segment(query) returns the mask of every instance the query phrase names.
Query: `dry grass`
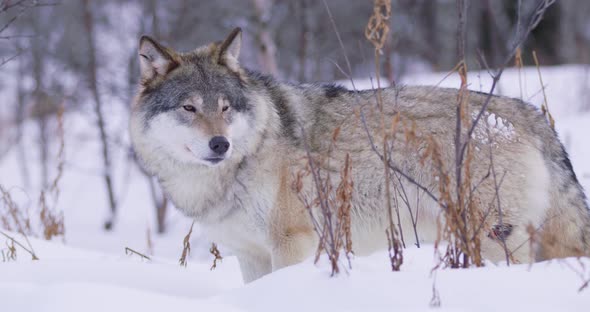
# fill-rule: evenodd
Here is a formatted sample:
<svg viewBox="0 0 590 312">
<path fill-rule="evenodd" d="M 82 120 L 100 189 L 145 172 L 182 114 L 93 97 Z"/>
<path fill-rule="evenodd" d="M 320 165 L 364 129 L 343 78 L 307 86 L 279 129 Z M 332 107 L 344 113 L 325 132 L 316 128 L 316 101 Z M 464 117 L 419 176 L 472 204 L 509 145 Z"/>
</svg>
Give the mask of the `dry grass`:
<svg viewBox="0 0 590 312">
<path fill-rule="evenodd" d="M 65 232 L 64 220 L 64 216 L 62 211 L 56 211 L 49 208 L 46 201 L 45 196 L 45 192 L 41 191 L 40 200 L 39 199 L 41 209 L 40 212 L 40 220 L 43 226 L 43 236 L 47 241 L 57 236 L 63 236 Z"/>
<path fill-rule="evenodd" d="M 515 62 L 514 66 L 518 69 L 518 74 L 520 98 L 522 100 L 524 100 L 523 87 L 522 70 L 524 66 L 524 63 L 522 57 L 522 50 L 519 46 L 516 51 L 515 58 Z"/>
<path fill-rule="evenodd" d="M 57 113 L 57 135 L 59 140 L 57 172 L 50 186 L 46 189 L 41 190 L 39 196 L 38 213 L 38 217 L 32 220 L 26 209 L 20 207 L 13 199 L 9 190 L 0 184 L 0 192 L 2 196 L 2 205 L 0 205 L 0 226 L 9 231 L 14 231 L 22 235 L 28 247 L 18 241 L 12 237 L 3 232 L 0 233 L 15 245 L 20 247 L 32 256 L 33 259 L 38 259 L 28 239 L 28 235 L 40 236 L 48 240 L 57 237 L 63 237 L 65 230 L 63 212 L 58 209 L 58 201 L 60 193 L 59 183 L 63 174 L 65 141 L 63 124 L 64 108 L 62 104 Z M 8 259 L 12 259 L 16 258 L 16 252 L 9 248 L 6 254 L 2 256 Z M 33 224 L 39 225 L 41 235 L 33 229 Z"/>
<path fill-rule="evenodd" d="M 11 242 L 6 242 L 6 249 L 0 249 L 0 252 L 2 256 L 2 262 L 16 261 L 17 257 L 17 252 L 14 241 L 9 241 Z"/>
<path fill-rule="evenodd" d="M 57 204 L 60 194 L 59 183 L 63 175 L 64 157 L 65 141 L 63 124 L 64 111 L 64 107 L 62 104 L 57 112 L 57 120 L 58 124 L 57 128 L 57 132 L 59 140 L 59 148 L 57 156 L 58 163 L 57 166 L 57 172 L 48 190 L 42 190 L 40 194 L 39 204 L 40 210 L 39 215 L 43 230 L 43 236 L 47 241 L 57 236 L 63 236 L 65 232 L 64 219 L 63 212 L 57 208 Z M 46 195 L 51 195 L 53 200 L 49 205 L 47 201 Z"/>
<path fill-rule="evenodd" d="M 549 109 L 547 98 L 545 90 L 545 86 L 542 78 L 541 71 L 538 58 L 537 57 L 536 51 L 533 51 L 532 54 L 534 60 L 542 90 L 544 101 L 542 105 L 541 104 L 541 109 L 543 114 L 547 119 L 552 129 L 555 129 L 555 121 L 550 112 Z"/>
<path fill-rule="evenodd" d="M 406 134 L 405 145 L 417 148 L 423 167 L 427 164 L 432 171 L 433 178 L 438 181 L 437 192 L 423 185 L 416 179 L 392 162 L 388 154 L 392 152 L 386 146 L 393 146 L 394 135 L 389 136 L 386 130 L 383 110 L 381 114 L 382 146 L 370 131 L 364 112 L 360 110 L 359 115 L 371 147 L 384 163 L 384 171 L 386 179 L 387 200 L 386 207 L 389 211 L 390 226 L 387 232 L 391 252 L 395 253 L 395 229 L 392 210 L 399 212 L 396 196 L 390 196 L 390 174 L 399 178 L 399 187 L 403 185 L 400 180 L 413 185 L 427 197 L 438 203 L 443 213 L 438 221 L 439 227 L 436 247 L 443 243 L 448 247 L 441 257 L 441 263 L 454 268 L 464 268 L 483 265 L 481 254 L 481 243 L 482 229 L 488 230 L 490 227 L 486 219 L 491 209 L 496 208 L 499 216 L 500 227 L 502 227 L 502 211 L 499 191 L 504 177 L 494 171 L 492 152 L 489 157 L 492 164 L 488 174 L 483 179 L 493 179 L 496 193 L 492 203 L 483 203 L 476 197 L 475 190 L 484 181 L 473 181 L 472 169 L 473 155 L 473 146 L 471 139 L 478 124 L 487 109 L 506 66 L 515 57 L 518 65 L 522 61 L 520 47 L 541 20 L 545 12 L 555 1 L 551 0 L 543 0 L 539 2 L 525 25 L 519 24 L 505 59 L 496 71 L 486 68 L 492 77 L 492 85 L 481 108 L 472 121 L 469 109 L 469 95 L 467 77 L 467 65 L 465 61 L 467 13 L 468 3 L 463 0 L 458 0 L 459 23 L 457 29 L 457 45 L 460 63 L 451 72 L 458 72 L 461 79 L 461 85 L 457 103 L 455 138 L 455 154 L 452 160 L 442 158 L 438 142 L 431 137 L 419 137 L 413 127 L 406 124 L 400 128 Z M 381 97 L 379 57 L 389 31 L 388 22 L 391 12 L 391 0 L 375 0 L 373 13 L 365 30 L 365 35 L 375 48 L 375 58 L 377 83 L 376 100 L 381 109 L 384 103 Z M 346 62 L 348 73 L 336 64 L 339 70 L 351 80 L 352 86 L 356 90 L 352 74 L 352 69 L 334 19 L 326 2 L 323 1 Z M 512 261 L 503 235 L 497 235 L 497 239 L 504 249 L 508 265 Z M 401 245 L 405 246 L 400 226 Z M 395 257 L 390 256 L 393 268 Z M 316 179 L 316 185 L 322 186 Z M 447 169 L 446 163 L 452 164 Z M 394 192 L 397 186 L 393 183 Z M 410 213 L 413 209 L 408 205 Z M 483 58 L 482 63 L 487 64 Z"/>
<path fill-rule="evenodd" d="M 212 265 L 210 269 L 210 270 L 214 270 L 217 266 L 217 261 L 221 262 L 223 259 L 223 258 L 215 243 L 212 243 L 212 245 L 209 251 L 214 257 Z"/>
<path fill-rule="evenodd" d="M 384 103 L 382 97 L 380 76 L 380 57 L 383 48 L 388 38 L 391 13 L 391 0 L 375 0 L 372 14 L 365 29 L 365 38 L 374 46 L 377 89 L 377 103 L 380 113 L 380 126 L 382 139 L 383 167 L 385 179 L 386 203 L 386 208 L 388 212 L 389 228 L 385 230 L 388 243 L 388 250 L 392 271 L 399 271 L 403 261 L 403 255 L 402 246 L 405 246 L 399 211 L 399 206 L 397 200 L 392 204 L 392 194 L 391 189 L 392 185 L 391 176 L 391 171 L 388 166 L 390 160 L 389 149 L 389 138 L 383 110 Z M 396 228 L 393 219 L 393 213 L 394 205 L 398 223 L 399 232 Z M 393 120 L 393 127 L 395 127 L 399 118 Z M 397 188 L 402 186 L 393 184 L 394 189 L 399 192 Z"/>
<path fill-rule="evenodd" d="M 13 200 L 10 192 L 0 184 L 0 192 L 2 195 L 2 201 L 3 205 L 0 208 L 0 219 L 3 228 L 9 231 L 15 231 L 20 233 L 29 235 L 32 233 L 31 222 L 29 216 L 24 213 L 24 209 L 19 209 L 18 205 Z"/>
<path fill-rule="evenodd" d="M 350 267 L 350 257 L 353 253 L 351 231 L 351 203 L 354 184 L 352 180 L 352 163 L 348 154 L 345 157 L 344 163 L 341 169 L 339 182 L 335 190 L 329 171 L 324 172 L 321 165 L 322 159 L 312 156 L 309 147 L 306 142 L 305 147 L 307 154 L 307 168 L 297 173 L 293 186 L 297 193 L 299 198 L 309 213 L 315 231 L 319 238 L 315 259 L 316 264 L 324 252 L 328 257 L 332 270 L 332 276 L 341 271 L 339 263 L 342 250 Z M 313 180 L 313 189 L 312 194 L 306 194 L 303 189 L 303 179 L 310 176 Z M 339 127 L 333 133 L 331 146 L 328 150 L 331 152 L 339 134 Z"/>
<path fill-rule="evenodd" d="M 350 229 L 350 213 L 353 184 L 351 174 L 352 165 L 348 154 L 341 172 L 341 180 L 335 191 L 333 188 L 331 179 L 329 173 L 323 178 L 320 168 L 314 165 L 314 161 L 310 155 L 309 162 L 309 169 L 314 177 L 314 186 L 317 195 L 311 199 L 304 195 L 300 186 L 297 189 L 299 196 L 312 218 L 314 229 L 319 238 L 315 259 L 316 264 L 323 252 L 327 255 L 332 268 L 332 275 L 339 273 L 340 269 L 339 262 L 342 249 L 350 266 L 350 255 L 353 253 L 352 248 L 352 241 Z M 296 185 L 302 186 L 302 181 L 296 181 Z M 304 176 L 298 175 L 298 180 Z"/>
<path fill-rule="evenodd" d="M 8 251 L 7 255 L 14 260 L 16 259 L 16 252 L 15 245 L 19 246 L 22 249 L 32 256 L 32 260 L 40 260 L 37 256 L 26 235 L 23 235 L 24 238 L 28 247 L 23 244 L 11 236 L 7 234 L 2 231 L 0 231 L 0 235 L 4 236 L 5 238 L 9 240 L 10 244 L 9 246 L 7 242 L 8 250 Z"/>
<path fill-rule="evenodd" d="M 183 248 L 181 256 L 179 260 L 179 264 L 182 266 L 186 267 L 187 265 L 187 258 L 190 254 L 191 247 L 190 242 L 190 238 L 192 234 L 194 223 L 194 220 L 188 232 L 185 236 L 183 240 Z"/>
</svg>

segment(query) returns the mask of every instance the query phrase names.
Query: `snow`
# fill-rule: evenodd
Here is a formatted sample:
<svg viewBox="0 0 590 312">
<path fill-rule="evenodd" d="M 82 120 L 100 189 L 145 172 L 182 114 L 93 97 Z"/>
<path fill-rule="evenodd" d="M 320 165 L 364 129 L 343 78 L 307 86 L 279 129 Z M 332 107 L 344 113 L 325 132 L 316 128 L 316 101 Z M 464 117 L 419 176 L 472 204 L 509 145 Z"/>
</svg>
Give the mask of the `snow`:
<svg viewBox="0 0 590 312">
<path fill-rule="evenodd" d="M 472 138 L 483 144 L 487 144 L 489 139 L 492 138 L 492 145 L 496 147 L 496 142 L 509 141 L 513 140 L 516 135 L 514 127 L 510 121 L 495 114 L 485 111 L 483 113 L 481 118 L 482 122 L 478 122 L 472 135 Z M 473 123 L 477 118 L 480 111 L 475 111 L 471 113 Z"/>
<path fill-rule="evenodd" d="M 439 311 L 496 311 L 503 310 L 546 311 L 584 311 L 590 303 L 590 292 L 577 292 L 582 282 L 572 268 L 581 268 L 581 263 L 574 259 L 546 262 L 532 265 L 496 266 L 488 263 L 485 268 L 464 270 L 437 270 L 435 280 L 431 273 L 433 261 L 433 247 L 428 245 L 420 249 L 413 247 L 405 250 L 403 271 L 391 273 L 386 252 L 379 252 L 368 257 L 359 257 L 353 260 L 353 269 L 332 278 L 327 262 L 321 262 L 316 266 L 309 260 L 301 264 L 283 269 L 245 286 L 236 277 L 240 274 L 235 258 L 227 256 L 214 272 L 209 270 L 209 263 L 192 263 L 185 269 L 172 261 L 157 258 L 147 261 L 135 256 L 113 256 L 67 247 L 55 242 L 48 242 L 32 239 L 31 242 L 40 260 L 34 261 L 28 260 L 25 253 L 20 253 L 17 261 L 0 264 L 0 300 L 5 311 L 159 311 L 167 310 L 254 311 L 313 311 L 324 310 L 357 311 L 383 311 L 387 310 L 420 311 L 430 310 L 434 284 L 441 302 Z M 590 259 L 584 259 L 583 266 L 590 267 Z"/>
<path fill-rule="evenodd" d="M 0 311 L 250 311 L 381 311 L 390 310 L 413 311 L 516 311 L 587 311 L 590 306 L 590 288 L 578 291 L 584 280 L 590 279 L 590 259 L 571 259 L 509 266 L 488 264 L 484 268 L 463 270 L 433 269 L 436 264 L 433 245 L 405 249 L 402 272 L 391 272 L 387 252 L 382 250 L 368 257 L 356 257 L 352 262 L 352 269 L 330 278 L 330 269 L 324 258 L 315 266 L 311 260 L 286 268 L 247 285 L 242 283 L 237 259 L 220 245 L 223 261 L 210 271 L 213 257 L 208 252 L 210 243 L 196 225 L 191 241 L 192 251 L 186 268 L 178 264 L 184 237 L 192 222 L 171 208 L 167 221 L 170 230 L 165 234 L 156 234 L 154 230 L 155 212 L 152 207 L 147 181 L 137 167 L 128 161 L 126 128 L 127 113 L 123 106 L 112 105 L 108 112 L 110 133 L 117 135 L 117 144 L 112 144 L 116 194 L 120 209 L 114 231 L 105 233 L 102 226 L 108 214 L 100 168 L 100 148 L 90 112 L 75 112 L 65 116 L 66 160 L 64 175 L 60 183 L 61 194 L 57 205 L 65 214 L 65 237 L 47 241 L 30 237 L 31 244 L 40 260 L 32 261 L 25 251 L 17 247 L 17 261 L 0 262 Z M 557 130 L 569 153 L 577 175 L 586 189 L 590 189 L 590 146 L 586 137 L 590 130 L 590 112 L 581 110 L 590 102 L 590 83 L 587 66 L 541 67 L 549 107 L 556 121 Z M 19 169 L 18 154 L 14 148 L 0 160 L 0 183 L 9 189 L 16 202 L 33 216 L 37 213 L 38 180 L 26 187 Z M 498 89 L 500 94 L 516 97 L 525 99 L 540 106 L 543 99 L 536 68 L 526 68 L 521 72 L 512 68 L 505 72 Z M 445 79 L 446 73 L 420 74 L 406 76 L 401 83 L 458 87 L 460 81 L 454 74 Z M 27 124 L 26 131 L 27 162 L 32 173 L 39 172 L 34 124 Z M 511 139 L 514 128 L 510 122 L 488 113 L 483 120 L 498 136 Z M 470 72 L 470 89 L 489 90 L 490 80 L 486 72 Z M 125 253 L 125 246 L 151 256 L 150 261 Z M 430 307 L 434 284 L 440 296 L 440 308 Z M 356 88 L 370 88 L 371 80 L 357 80 Z M 8 233 L 20 241 L 24 240 L 18 233 Z M 51 155 L 56 155 L 57 147 L 52 147 Z M 0 249 L 6 250 L 3 237 Z M 50 177 L 56 173 L 51 165 Z"/>
</svg>

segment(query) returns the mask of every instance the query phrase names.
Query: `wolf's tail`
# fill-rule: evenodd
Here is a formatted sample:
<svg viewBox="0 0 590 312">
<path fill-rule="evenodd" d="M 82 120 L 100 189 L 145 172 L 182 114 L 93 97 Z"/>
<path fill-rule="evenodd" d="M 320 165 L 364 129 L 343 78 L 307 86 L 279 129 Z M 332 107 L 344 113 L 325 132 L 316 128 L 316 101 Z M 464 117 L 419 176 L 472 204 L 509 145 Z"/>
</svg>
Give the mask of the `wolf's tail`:
<svg viewBox="0 0 590 312">
<path fill-rule="evenodd" d="M 543 153 L 551 175 L 550 206 L 545 221 L 540 230 L 540 239 L 539 260 L 577 256 L 590 256 L 590 211 L 584 191 L 576 176 L 567 153 L 558 138 L 556 132 L 552 131 L 553 140 L 544 143 Z"/>
</svg>

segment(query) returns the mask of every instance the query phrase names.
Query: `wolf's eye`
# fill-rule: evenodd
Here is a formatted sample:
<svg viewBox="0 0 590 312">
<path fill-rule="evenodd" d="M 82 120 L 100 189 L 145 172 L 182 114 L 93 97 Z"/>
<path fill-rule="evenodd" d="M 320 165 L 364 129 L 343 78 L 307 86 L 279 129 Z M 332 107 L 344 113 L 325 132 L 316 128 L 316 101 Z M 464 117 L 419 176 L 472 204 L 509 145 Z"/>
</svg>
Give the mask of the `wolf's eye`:
<svg viewBox="0 0 590 312">
<path fill-rule="evenodd" d="M 225 105 L 227 106 L 223 106 L 222 108 L 222 112 L 226 112 L 229 108 L 229 106 Z"/>
<path fill-rule="evenodd" d="M 190 112 L 196 112 L 196 108 L 194 106 L 190 105 L 185 105 L 184 104 L 183 109 Z"/>
</svg>

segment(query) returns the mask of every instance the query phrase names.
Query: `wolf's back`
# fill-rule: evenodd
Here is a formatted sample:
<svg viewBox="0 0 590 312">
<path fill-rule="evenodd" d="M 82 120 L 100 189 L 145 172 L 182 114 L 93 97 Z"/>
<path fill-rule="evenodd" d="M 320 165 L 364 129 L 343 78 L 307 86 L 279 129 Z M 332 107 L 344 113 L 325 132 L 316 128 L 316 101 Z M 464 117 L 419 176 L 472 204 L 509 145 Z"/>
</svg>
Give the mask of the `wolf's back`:
<svg viewBox="0 0 590 312">
<path fill-rule="evenodd" d="M 485 115 L 479 122 L 484 130 L 493 118 L 492 124 L 497 126 L 495 118 L 502 119 L 506 128 L 512 129 L 517 133 L 500 133 L 499 148 L 494 150 L 499 172 L 507 169 L 509 177 L 501 195 L 508 209 L 515 209 L 512 215 L 523 235 L 521 240 L 536 239 L 539 247 L 536 256 L 537 260 L 584 255 L 590 255 L 590 212 L 583 189 L 576 176 L 567 154 L 556 133 L 551 127 L 542 113 L 535 107 L 516 99 L 494 96 L 491 100 Z M 369 126 L 374 138 L 380 139 L 378 115 L 374 115 L 376 108 L 374 104 L 375 91 L 351 92 L 337 90 L 321 101 L 317 100 L 310 103 L 321 103 L 310 109 L 314 122 L 310 130 L 312 147 L 329 146 L 334 127 L 340 127 L 339 149 L 357 156 L 355 165 L 363 168 L 357 177 L 366 184 L 380 179 L 381 162 L 370 149 L 367 136 L 363 127 L 363 122 Z M 453 166 L 456 107 L 458 90 L 432 87 L 396 87 L 382 90 L 385 114 L 391 117 L 398 112 L 407 120 L 416 124 L 416 131 L 435 137 L 440 146 L 442 155 L 448 166 Z M 489 95 L 472 91 L 469 96 L 471 115 L 476 116 Z M 415 163 L 416 155 L 405 151 L 401 145 L 394 148 L 397 154 L 393 156 L 398 164 L 402 166 Z M 438 183 L 427 178 L 433 174 L 424 168 L 409 165 L 406 169 L 419 176 L 426 177 L 423 182 L 436 191 Z M 488 170 L 488 154 L 480 152 L 472 169 L 483 177 Z M 358 114 L 352 117 L 354 108 L 367 103 L 364 122 L 358 119 Z M 528 223 L 534 224 L 535 232 L 527 235 L 525 228 Z M 536 182 L 536 175 L 546 173 L 546 182 Z M 358 193 L 372 195 L 373 189 L 365 189 Z M 489 147 L 476 141 L 482 151 L 487 151 Z M 401 143 L 403 136 L 396 140 Z M 378 191 L 372 196 L 379 197 Z"/>
</svg>

